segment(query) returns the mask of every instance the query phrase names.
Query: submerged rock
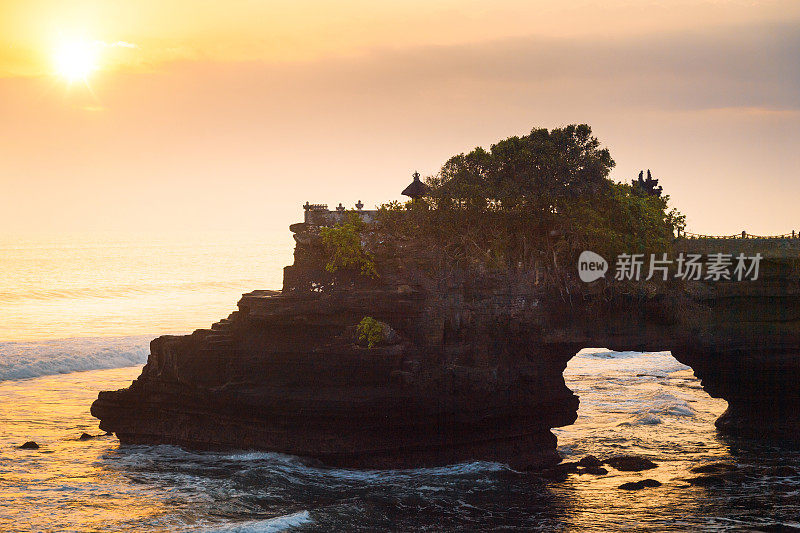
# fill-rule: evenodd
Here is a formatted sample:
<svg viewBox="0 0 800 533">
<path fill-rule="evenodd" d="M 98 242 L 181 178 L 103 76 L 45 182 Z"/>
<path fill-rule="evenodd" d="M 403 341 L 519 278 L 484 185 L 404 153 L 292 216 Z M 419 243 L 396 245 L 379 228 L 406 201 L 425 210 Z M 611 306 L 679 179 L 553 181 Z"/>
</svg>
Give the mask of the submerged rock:
<svg viewBox="0 0 800 533">
<path fill-rule="evenodd" d="M 768 468 L 765 470 L 765 474 L 769 476 L 782 477 L 787 477 L 799 475 L 797 469 L 787 465 L 781 465 Z"/>
<path fill-rule="evenodd" d="M 592 455 L 588 455 L 579 460 L 578 465 L 585 467 L 599 467 L 604 463 L 596 457 Z"/>
<path fill-rule="evenodd" d="M 624 456 L 616 456 L 605 460 L 604 463 L 620 471 L 639 471 L 656 468 L 658 465 L 646 458 L 637 456 L 626 455 Z"/>
<path fill-rule="evenodd" d="M 84 432 L 79 436 L 78 440 L 84 441 L 85 440 L 89 440 L 95 438 L 95 436 Z"/>
<path fill-rule="evenodd" d="M 603 475 L 608 474 L 608 470 L 602 467 L 598 466 L 586 466 L 588 467 L 583 467 L 578 470 L 578 473 L 582 474 Z"/>
<path fill-rule="evenodd" d="M 726 481 L 725 477 L 719 474 L 710 474 L 712 475 L 699 476 L 685 480 L 690 484 L 696 486 L 708 487 L 709 486 L 723 485 Z"/>
<path fill-rule="evenodd" d="M 565 481 L 571 471 L 568 467 L 560 464 L 554 467 L 549 468 L 538 471 L 536 474 L 545 479 L 553 481 Z"/>
<path fill-rule="evenodd" d="M 735 464 L 723 462 L 715 462 L 691 468 L 690 471 L 696 473 L 703 473 L 714 474 L 718 473 L 734 471 L 738 469 L 738 468 Z"/>
<path fill-rule="evenodd" d="M 742 473 L 736 471 L 725 472 L 705 475 L 687 479 L 686 481 L 690 484 L 696 486 L 709 487 L 741 482 L 746 478 Z"/>
<path fill-rule="evenodd" d="M 759 525 L 756 531 L 766 533 L 787 533 L 800 532 L 800 527 L 793 525 L 778 523 Z"/>
<path fill-rule="evenodd" d="M 29 449 L 38 449 L 41 447 L 34 441 L 28 441 L 18 447 L 20 449 L 24 449 L 28 450 Z"/>
<path fill-rule="evenodd" d="M 630 482 L 624 483 L 619 486 L 619 489 L 626 490 L 639 490 L 644 488 L 648 488 L 657 487 L 662 485 L 662 483 L 656 480 L 652 479 L 645 479 L 638 481 L 634 482 Z"/>
</svg>

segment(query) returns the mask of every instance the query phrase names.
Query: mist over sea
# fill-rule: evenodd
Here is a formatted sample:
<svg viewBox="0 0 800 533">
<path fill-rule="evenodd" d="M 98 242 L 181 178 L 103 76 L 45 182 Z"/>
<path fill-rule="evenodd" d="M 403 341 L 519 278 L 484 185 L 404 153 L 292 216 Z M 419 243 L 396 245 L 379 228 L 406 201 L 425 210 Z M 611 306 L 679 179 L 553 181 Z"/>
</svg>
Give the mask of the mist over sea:
<svg viewBox="0 0 800 533">
<path fill-rule="evenodd" d="M 183 334 L 205 327 L 234 311 L 240 294 L 258 288 L 281 288 L 282 268 L 291 262 L 292 247 L 290 233 L 266 233 L 262 234 L 217 234 L 178 236 L 135 236 L 121 237 L 79 236 L 51 238 L 4 237 L 0 241 L 0 380 L 28 378 L 74 371 L 122 367 L 145 363 L 149 341 L 157 335 L 170 333 Z"/>
<path fill-rule="evenodd" d="M 274 236 L 197 236 L 185 239 L 47 240 L 0 240 L 0 531 L 377 531 L 488 531 L 492 530 L 599 531 L 622 529 L 657 531 L 748 531 L 800 527 L 800 476 L 780 472 L 774 467 L 800 468 L 800 451 L 791 445 L 761 443 L 718 436 L 713 424 L 727 404 L 708 396 L 690 370 L 667 353 L 612 352 L 588 348 L 571 360 L 565 374 L 567 385 L 581 397 L 577 424 L 554 430 L 564 459 L 625 454 L 644 455 L 660 464 L 657 469 L 635 474 L 611 470 L 607 476 L 575 475 L 558 484 L 493 463 L 480 462 L 405 471 L 361 471 L 327 468 L 289 456 L 243 450 L 221 453 L 187 451 L 173 446 L 120 446 L 114 436 L 102 436 L 88 410 L 98 391 L 125 387 L 138 376 L 152 338 L 163 333 L 187 333 L 205 327 L 234 310 L 240 294 L 254 289 L 281 288 L 282 266 L 291 263 L 292 244 L 288 233 Z M 715 460 L 738 465 L 738 480 L 712 487 L 689 486 L 690 468 Z M 633 493 L 618 490 L 620 483 L 655 478 L 664 485 Z M 15 447 L 31 439 L 41 444 L 40 450 L 20 450 Z M 77 438 L 84 432 L 98 437 L 83 441 Z"/>
</svg>

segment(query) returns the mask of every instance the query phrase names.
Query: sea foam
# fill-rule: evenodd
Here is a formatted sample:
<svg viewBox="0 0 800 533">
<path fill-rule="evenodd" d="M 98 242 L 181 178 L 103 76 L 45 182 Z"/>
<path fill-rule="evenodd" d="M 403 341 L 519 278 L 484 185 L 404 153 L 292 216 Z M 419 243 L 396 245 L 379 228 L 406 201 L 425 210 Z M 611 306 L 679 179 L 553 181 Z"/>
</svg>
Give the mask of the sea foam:
<svg viewBox="0 0 800 533">
<path fill-rule="evenodd" d="M 248 521 L 224 526 L 210 530 L 216 533 L 275 533 L 296 528 L 308 523 L 312 522 L 309 512 L 304 510 L 296 513 L 263 520 Z"/>
<path fill-rule="evenodd" d="M 149 352 L 149 345 L 152 335 L 141 336 L 76 338 L 38 341 L 0 341 L 0 381 L 32 378 L 41 376 L 91 370 L 127 367 L 145 363 Z"/>
</svg>

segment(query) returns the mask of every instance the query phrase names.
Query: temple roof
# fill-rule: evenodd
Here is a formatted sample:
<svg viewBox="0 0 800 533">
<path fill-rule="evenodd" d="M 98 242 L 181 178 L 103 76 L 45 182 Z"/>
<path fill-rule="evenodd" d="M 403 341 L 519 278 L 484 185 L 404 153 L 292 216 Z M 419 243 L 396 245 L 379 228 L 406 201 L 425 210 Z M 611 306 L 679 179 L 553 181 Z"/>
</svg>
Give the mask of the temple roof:
<svg viewBox="0 0 800 533">
<path fill-rule="evenodd" d="M 413 173 L 413 179 L 412 183 L 403 190 L 401 194 L 413 198 L 411 199 L 416 199 L 420 198 L 430 192 L 430 188 L 420 180 L 420 176 L 418 172 Z"/>
</svg>

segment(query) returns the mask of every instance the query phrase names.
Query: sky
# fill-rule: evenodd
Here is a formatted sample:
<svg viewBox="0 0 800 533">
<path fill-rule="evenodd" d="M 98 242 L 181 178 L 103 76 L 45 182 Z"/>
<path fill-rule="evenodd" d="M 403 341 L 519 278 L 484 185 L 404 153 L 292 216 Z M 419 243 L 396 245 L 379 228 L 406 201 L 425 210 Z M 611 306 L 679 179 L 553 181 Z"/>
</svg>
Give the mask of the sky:
<svg viewBox="0 0 800 533">
<path fill-rule="evenodd" d="M 353 205 L 360 199 L 369 207 L 400 197 L 413 172 L 435 173 L 450 156 L 537 128 L 587 122 L 617 162 L 611 178 L 628 181 L 648 167 L 687 218 L 689 231 L 710 234 L 778 234 L 800 229 L 796 204 L 800 189 L 800 1 L 579 0 L 571 2 L 495 0 L 373 0 L 213 1 L 197 0 L 0 0 L 0 233 L 5 235 L 82 233 L 285 232 L 288 224 L 301 220 L 303 202 Z M 88 52 L 92 59 L 75 74 L 75 50 Z"/>
</svg>

